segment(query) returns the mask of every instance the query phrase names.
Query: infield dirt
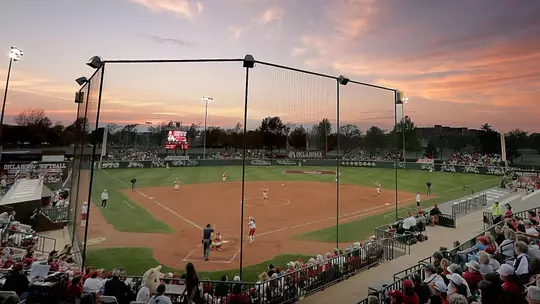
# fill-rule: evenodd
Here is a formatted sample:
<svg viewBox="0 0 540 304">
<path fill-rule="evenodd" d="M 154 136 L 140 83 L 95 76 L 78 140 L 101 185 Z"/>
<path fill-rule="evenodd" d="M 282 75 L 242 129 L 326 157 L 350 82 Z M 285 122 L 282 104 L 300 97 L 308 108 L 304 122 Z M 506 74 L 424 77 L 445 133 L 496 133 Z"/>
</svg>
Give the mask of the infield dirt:
<svg viewBox="0 0 540 304">
<path fill-rule="evenodd" d="M 174 191 L 174 186 L 142 188 L 137 191 L 122 190 L 130 199 L 149 211 L 154 217 L 164 222 L 175 231 L 169 234 L 134 233 L 116 231 L 111 224 L 107 223 L 100 212 L 94 212 L 90 220 L 88 239 L 105 238 L 102 242 L 92 245 L 91 248 L 121 247 L 148 247 L 153 249 L 155 259 L 162 264 L 181 270 L 187 261 L 197 262 L 197 269 L 203 271 L 215 271 L 239 268 L 240 254 L 242 208 L 241 199 L 242 184 L 238 182 L 181 185 L 179 192 Z M 324 242 L 307 242 L 291 236 L 336 225 L 336 184 L 325 182 L 245 182 L 244 218 L 243 230 L 244 235 L 243 266 L 248 266 L 268 260 L 277 255 L 284 253 L 314 255 L 331 251 L 335 244 Z M 339 223 L 346 222 L 364 217 L 386 212 L 393 208 L 396 192 L 383 190 L 380 199 L 376 195 L 375 187 L 370 188 L 356 185 L 340 185 Z M 211 259 L 207 262 L 203 262 L 201 242 L 202 234 L 201 229 L 207 224 L 212 224 L 226 242 L 221 252 L 211 252 Z M 257 226 L 255 242 L 249 246 L 247 220 L 250 215 L 256 219 Z M 400 191 L 398 195 L 402 206 L 414 204 L 414 194 Z M 269 187 L 269 203 L 262 200 L 262 186 Z M 93 204 L 94 210 L 101 210 Z M 108 202 L 111 204 L 123 202 Z"/>
</svg>

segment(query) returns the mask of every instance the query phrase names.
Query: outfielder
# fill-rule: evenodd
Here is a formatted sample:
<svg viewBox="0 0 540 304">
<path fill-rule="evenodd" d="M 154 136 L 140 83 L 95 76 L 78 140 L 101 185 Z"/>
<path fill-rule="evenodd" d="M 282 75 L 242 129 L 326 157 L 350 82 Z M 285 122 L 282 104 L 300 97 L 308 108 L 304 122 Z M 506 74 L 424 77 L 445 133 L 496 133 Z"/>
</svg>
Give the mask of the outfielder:
<svg viewBox="0 0 540 304">
<path fill-rule="evenodd" d="M 249 229 L 250 227 L 249 234 L 249 245 L 250 243 L 251 245 L 254 240 L 255 239 L 256 223 L 253 217 L 249 217 L 248 223 Z"/>
<path fill-rule="evenodd" d="M 270 201 L 269 200 L 268 195 L 268 189 L 265 185 L 262 190 L 263 201 L 266 202 Z"/>
<path fill-rule="evenodd" d="M 179 187 L 180 183 L 179 179 L 177 178 L 174 183 L 174 191 L 177 191 L 175 192 L 179 191 Z"/>
</svg>

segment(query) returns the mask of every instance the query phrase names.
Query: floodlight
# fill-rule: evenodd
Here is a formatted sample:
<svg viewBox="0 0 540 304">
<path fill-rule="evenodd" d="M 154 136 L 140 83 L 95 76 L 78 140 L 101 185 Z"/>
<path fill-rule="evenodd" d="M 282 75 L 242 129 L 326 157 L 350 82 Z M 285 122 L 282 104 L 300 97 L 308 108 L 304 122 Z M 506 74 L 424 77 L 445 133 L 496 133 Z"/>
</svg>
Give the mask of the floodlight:
<svg viewBox="0 0 540 304">
<path fill-rule="evenodd" d="M 350 80 L 342 75 L 340 75 L 337 80 L 339 81 L 337 82 L 341 85 L 347 85 Z"/>
<path fill-rule="evenodd" d="M 77 83 L 78 84 L 81 86 L 88 82 L 88 79 L 87 78 L 83 76 L 84 77 L 80 77 L 75 80 Z"/>
<path fill-rule="evenodd" d="M 102 67 L 103 65 L 103 61 L 101 57 L 97 56 L 93 56 L 93 57 L 89 59 L 89 60 L 86 64 L 92 68 L 94 69 L 98 69 Z"/>
<path fill-rule="evenodd" d="M 12 46 L 11 48 L 9 57 L 14 61 L 19 61 L 22 59 L 23 55 L 23 51 L 19 49 L 16 47 Z"/>
</svg>

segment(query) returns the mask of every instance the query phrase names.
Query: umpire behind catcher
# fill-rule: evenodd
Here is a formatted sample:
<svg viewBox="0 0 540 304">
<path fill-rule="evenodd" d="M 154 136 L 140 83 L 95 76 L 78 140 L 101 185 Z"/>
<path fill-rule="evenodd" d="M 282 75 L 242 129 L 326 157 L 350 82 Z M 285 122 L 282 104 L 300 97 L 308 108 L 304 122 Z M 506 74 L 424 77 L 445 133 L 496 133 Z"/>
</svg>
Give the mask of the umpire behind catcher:
<svg viewBox="0 0 540 304">
<path fill-rule="evenodd" d="M 214 230 L 209 223 L 208 225 L 207 223 L 206 228 L 203 229 L 203 240 L 202 238 L 203 250 L 204 258 L 206 261 L 209 260 L 209 255 L 211 242 L 211 238 L 214 231 Z"/>
</svg>

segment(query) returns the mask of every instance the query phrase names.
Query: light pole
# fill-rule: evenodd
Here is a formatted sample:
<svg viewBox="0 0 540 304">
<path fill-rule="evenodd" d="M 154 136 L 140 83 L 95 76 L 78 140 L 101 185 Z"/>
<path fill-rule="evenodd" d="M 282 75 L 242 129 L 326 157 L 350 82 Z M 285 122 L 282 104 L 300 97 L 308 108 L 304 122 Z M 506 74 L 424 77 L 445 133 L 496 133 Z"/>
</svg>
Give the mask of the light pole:
<svg viewBox="0 0 540 304">
<path fill-rule="evenodd" d="M 12 64 L 14 60 L 16 62 L 21 60 L 23 56 L 23 51 L 17 48 L 12 46 L 10 52 L 9 57 L 10 57 L 8 70 L 5 88 L 3 100 L 1 113 L 0 116 L 0 159 L 3 145 L 2 140 L 2 130 L 4 117 L 5 107 L 7 99 L 7 96 L 10 78 Z"/>
<path fill-rule="evenodd" d="M 146 121 L 145 123 L 147 126 L 147 136 L 146 147 L 148 150 L 149 142 L 149 128 L 151 124 L 152 126 L 152 122 Z"/>
<path fill-rule="evenodd" d="M 405 165 L 406 160 L 406 156 L 405 155 L 406 151 L 405 144 L 405 116 L 404 107 L 407 102 L 408 104 L 408 98 L 406 97 L 405 96 L 401 102 L 402 108 L 402 130 L 403 152 L 402 151 L 403 157 L 403 161 Z"/>
<path fill-rule="evenodd" d="M 208 103 L 214 102 L 212 97 L 202 97 L 202 100 L 205 104 L 205 112 L 204 129 L 204 133 L 203 152 L 203 159 L 207 158 L 206 157 L 206 145 L 207 127 L 208 108 Z"/>
</svg>

